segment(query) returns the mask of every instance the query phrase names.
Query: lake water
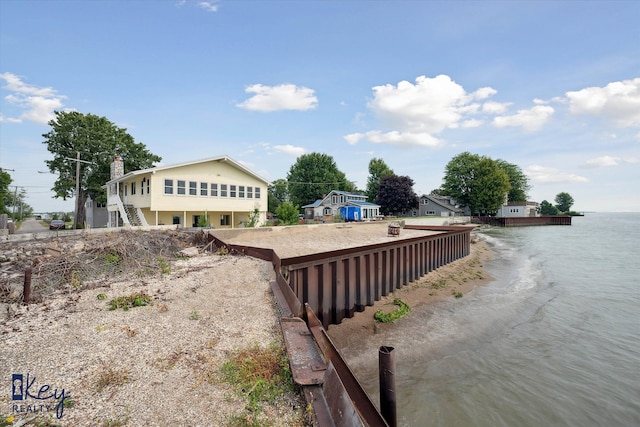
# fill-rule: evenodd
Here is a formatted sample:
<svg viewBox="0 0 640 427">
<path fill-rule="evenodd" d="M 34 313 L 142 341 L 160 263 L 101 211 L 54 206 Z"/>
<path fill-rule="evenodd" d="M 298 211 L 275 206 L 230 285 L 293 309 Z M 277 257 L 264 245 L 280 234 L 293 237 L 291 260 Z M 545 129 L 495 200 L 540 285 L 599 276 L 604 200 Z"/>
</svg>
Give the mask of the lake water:
<svg viewBox="0 0 640 427">
<path fill-rule="evenodd" d="M 396 348 L 398 423 L 406 426 L 640 426 L 640 213 L 595 213 L 573 219 L 573 225 L 511 228 L 483 228 L 479 233 L 493 248 L 496 256 L 484 266 L 496 279 L 459 299 L 451 299 L 411 312 L 411 322 L 405 322 L 390 336 L 384 338 L 385 343 Z M 378 401 L 377 353 L 349 360 L 350 366 L 374 401 Z"/>
</svg>

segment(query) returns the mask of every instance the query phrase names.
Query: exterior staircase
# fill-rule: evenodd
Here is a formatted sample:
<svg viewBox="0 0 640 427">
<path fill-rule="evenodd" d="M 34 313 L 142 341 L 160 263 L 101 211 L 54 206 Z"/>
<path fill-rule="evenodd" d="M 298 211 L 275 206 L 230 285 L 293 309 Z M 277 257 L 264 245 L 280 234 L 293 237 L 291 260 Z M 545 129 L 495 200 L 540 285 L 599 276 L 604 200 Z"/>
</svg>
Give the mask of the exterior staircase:
<svg viewBox="0 0 640 427">
<path fill-rule="evenodd" d="M 127 216 L 129 220 L 129 224 L 132 226 L 139 226 L 143 225 L 143 223 L 140 217 L 136 208 L 131 205 L 124 205 L 124 208 Z"/>
</svg>

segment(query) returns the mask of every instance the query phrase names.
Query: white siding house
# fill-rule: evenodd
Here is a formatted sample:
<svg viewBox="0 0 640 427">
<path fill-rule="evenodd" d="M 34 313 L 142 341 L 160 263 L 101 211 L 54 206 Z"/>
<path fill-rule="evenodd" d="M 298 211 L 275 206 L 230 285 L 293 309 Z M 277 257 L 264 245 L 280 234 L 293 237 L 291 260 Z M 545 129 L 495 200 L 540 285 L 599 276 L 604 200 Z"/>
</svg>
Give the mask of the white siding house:
<svg viewBox="0 0 640 427">
<path fill-rule="evenodd" d="M 112 179 L 105 185 L 107 192 L 107 209 L 109 213 L 108 227 L 115 227 L 126 225 L 175 225 L 181 227 L 192 227 L 202 223 L 203 218 L 207 218 L 210 225 L 216 228 L 234 228 L 244 226 L 257 208 L 258 214 L 258 224 L 263 224 L 266 220 L 268 181 L 227 156 L 206 159 L 134 171 L 123 174 L 124 169 L 121 158 L 116 158 L 112 166 Z"/>
</svg>

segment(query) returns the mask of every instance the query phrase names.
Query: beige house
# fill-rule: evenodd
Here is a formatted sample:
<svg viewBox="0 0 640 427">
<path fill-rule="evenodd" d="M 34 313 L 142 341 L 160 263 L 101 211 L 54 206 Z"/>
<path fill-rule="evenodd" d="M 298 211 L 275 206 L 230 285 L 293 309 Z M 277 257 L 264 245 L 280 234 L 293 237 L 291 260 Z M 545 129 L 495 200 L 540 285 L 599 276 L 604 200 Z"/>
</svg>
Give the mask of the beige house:
<svg viewBox="0 0 640 427">
<path fill-rule="evenodd" d="M 212 158 L 134 171 L 124 174 L 124 164 L 118 156 L 111 165 L 111 179 L 105 186 L 107 193 L 108 227 L 116 227 L 126 225 L 175 225 L 181 227 L 197 227 L 206 217 L 210 226 L 217 228 L 233 228 L 242 227 L 250 220 L 250 216 L 257 208 L 258 212 L 257 226 L 266 222 L 268 181 L 227 156 L 221 156 Z"/>
</svg>

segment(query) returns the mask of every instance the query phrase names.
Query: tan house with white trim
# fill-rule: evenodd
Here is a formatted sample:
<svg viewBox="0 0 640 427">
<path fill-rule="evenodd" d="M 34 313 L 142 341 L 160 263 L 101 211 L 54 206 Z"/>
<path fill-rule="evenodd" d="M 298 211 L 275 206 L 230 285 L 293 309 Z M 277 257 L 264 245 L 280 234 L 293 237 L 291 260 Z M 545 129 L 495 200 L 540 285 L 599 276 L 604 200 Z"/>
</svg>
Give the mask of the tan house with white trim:
<svg viewBox="0 0 640 427">
<path fill-rule="evenodd" d="M 193 227 L 198 225 L 203 217 L 207 218 L 210 225 L 216 228 L 240 228 L 250 220 L 250 215 L 258 208 L 259 216 L 256 226 L 266 223 L 268 181 L 227 156 L 206 159 L 134 171 L 124 174 L 124 165 L 118 156 L 111 165 L 111 179 L 105 186 L 107 193 L 108 227 L 116 227 L 126 225 L 175 225 L 181 227 Z"/>
</svg>

